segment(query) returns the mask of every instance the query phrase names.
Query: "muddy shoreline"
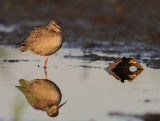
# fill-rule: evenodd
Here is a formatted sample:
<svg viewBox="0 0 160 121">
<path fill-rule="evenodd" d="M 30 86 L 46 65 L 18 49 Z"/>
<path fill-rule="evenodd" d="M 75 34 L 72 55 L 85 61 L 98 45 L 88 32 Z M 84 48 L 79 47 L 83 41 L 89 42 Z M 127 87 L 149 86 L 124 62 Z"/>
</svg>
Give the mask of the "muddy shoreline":
<svg viewBox="0 0 160 121">
<path fill-rule="evenodd" d="M 46 2 L 42 1 L 36 1 L 30 2 L 25 0 L 19 1 L 10 1 L 8 0 L 4 1 L 2 0 L 0 6 L 1 6 L 0 11 L 1 15 L 0 24 L 0 45 L 16 45 L 24 40 L 31 30 L 36 26 L 46 24 L 53 18 L 57 18 L 61 20 L 63 24 L 63 30 L 69 35 L 69 39 L 65 37 L 65 45 L 62 47 L 69 48 L 79 48 L 83 50 L 84 54 L 83 56 L 77 57 L 73 55 L 66 55 L 65 58 L 75 58 L 93 61 L 100 60 L 107 61 L 105 60 L 110 60 L 114 61 L 119 57 L 127 56 L 136 58 L 140 62 L 145 63 L 148 67 L 155 68 L 160 68 L 160 28 L 160 24 L 159 22 L 160 16 L 158 12 L 160 11 L 160 3 L 158 0 L 148 1 L 142 0 L 138 2 L 134 2 L 134 0 L 130 0 L 127 3 L 123 0 L 107 1 L 103 0 L 91 2 L 90 0 L 84 1 L 80 0 L 76 2 L 72 0 L 66 1 L 67 0 L 53 1 L 47 0 Z M 118 55 L 118 57 L 116 58 L 107 57 L 109 53 Z M 98 52 L 103 53 L 102 55 L 95 54 Z"/>
</svg>

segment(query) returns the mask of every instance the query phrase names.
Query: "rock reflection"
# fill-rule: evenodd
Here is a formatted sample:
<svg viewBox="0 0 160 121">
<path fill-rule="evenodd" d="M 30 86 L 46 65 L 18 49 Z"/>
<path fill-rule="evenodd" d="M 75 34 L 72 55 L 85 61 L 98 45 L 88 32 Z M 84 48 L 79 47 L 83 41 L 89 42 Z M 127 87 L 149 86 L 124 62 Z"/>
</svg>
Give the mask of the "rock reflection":
<svg viewBox="0 0 160 121">
<path fill-rule="evenodd" d="M 47 79 L 36 79 L 29 81 L 27 81 L 23 79 L 22 78 L 19 82 L 21 86 L 15 86 L 26 96 L 26 100 L 27 98 L 29 104 L 33 106 L 32 107 L 38 110 L 46 111 L 47 115 L 51 117 L 56 117 L 58 115 L 59 111 L 58 111 L 60 107 L 61 107 L 67 102 L 60 104 L 62 96 L 61 92 L 58 86 L 53 82 Z"/>
<path fill-rule="evenodd" d="M 120 82 L 124 83 L 124 80 L 129 80 L 131 82 L 144 70 L 138 70 L 134 72 L 130 72 L 132 71 L 125 69 L 123 70 L 117 70 L 109 71 L 107 70 L 109 74 L 116 78 L 116 79 L 122 81 Z"/>
<path fill-rule="evenodd" d="M 143 67 L 132 57 L 128 58 L 123 57 L 119 59 L 113 63 L 108 66 L 106 70 L 107 70 L 107 72 L 118 80 L 120 80 L 123 84 L 124 82 L 124 80 L 129 80 L 131 82 L 143 71 Z M 133 71 L 130 71 L 130 67 L 132 66 L 136 67 L 136 69 L 133 73 Z"/>
</svg>

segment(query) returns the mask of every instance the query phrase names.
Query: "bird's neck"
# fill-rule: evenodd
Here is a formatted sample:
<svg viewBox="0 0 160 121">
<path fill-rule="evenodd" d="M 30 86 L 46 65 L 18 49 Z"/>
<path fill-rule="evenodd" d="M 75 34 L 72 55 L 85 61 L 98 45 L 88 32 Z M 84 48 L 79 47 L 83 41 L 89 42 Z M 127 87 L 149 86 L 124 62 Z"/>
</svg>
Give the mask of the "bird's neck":
<svg viewBox="0 0 160 121">
<path fill-rule="evenodd" d="M 48 24 L 46 28 L 50 31 L 54 31 L 52 27 L 49 25 Z"/>
<path fill-rule="evenodd" d="M 46 106 L 42 109 L 45 111 L 46 111 L 50 108 L 47 106 Z"/>
</svg>

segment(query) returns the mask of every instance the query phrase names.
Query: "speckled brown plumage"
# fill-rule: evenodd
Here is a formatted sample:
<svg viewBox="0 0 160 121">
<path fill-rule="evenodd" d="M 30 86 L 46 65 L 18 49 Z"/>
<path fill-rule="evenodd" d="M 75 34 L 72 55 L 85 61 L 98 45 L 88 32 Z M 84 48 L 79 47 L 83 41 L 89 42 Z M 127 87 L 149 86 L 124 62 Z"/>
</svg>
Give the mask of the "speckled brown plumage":
<svg viewBox="0 0 160 121">
<path fill-rule="evenodd" d="M 30 104 L 31 104 L 33 108 L 40 110 L 46 111 L 49 116 L 53 117 L 58 115 L 58 110 L 61 105 L 59 105 L 61 100 L 62 96 L 61 92 L 57 85 L 51 81 L 46 79 L 37 79 L 30 81 L 28 81 L 21 79 L 19 82 L 21 86 L 16 86 L 18 89 L 24 93 L 29 103 Z M 63 105 L 66 103 L 61 104 Z"/>
<path fill-rule="evenodd" d="M 65 34 L 61 29 L 62 24 L 61 23 L 59 20 L 52 20 L 48 25 L 38 26 L 34 28 L 28 36 L 23 42 L 19 44 L 21 46 L 20 51 L 24 52 L 26 51 L 30 51 L 35 54 L 43 56 L 48 56 L 53 54 L 61 48 L 63 41 L 62 33 L 63 34 Z M 47 64 L 47 59 L 49 58 L 46 58 L 46 62 Z"/>
</svg>

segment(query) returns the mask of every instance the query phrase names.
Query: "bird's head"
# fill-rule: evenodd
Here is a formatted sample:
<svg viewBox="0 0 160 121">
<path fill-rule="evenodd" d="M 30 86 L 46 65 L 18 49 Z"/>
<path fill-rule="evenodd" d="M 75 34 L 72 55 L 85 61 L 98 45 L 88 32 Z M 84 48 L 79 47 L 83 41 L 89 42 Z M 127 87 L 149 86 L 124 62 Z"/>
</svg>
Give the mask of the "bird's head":
<svg viewBox="0 0 160 121">
<path fill-rule="evenodd" d="M 59 113 L 59 108 L 63 106 L 67 101 L 58 106 L 54 106 L 56 105 L 49 107 L 51 108 L 47 108 L 46 111 L 48 115 L 48 116 L 52 117 L 56 117 Z"/>
<path fill-rule="evenodd" d="M 62 24 L 60 20 L 55 20 L 57 19 L 53 20 L 49 23 L 49 27 L 55 31 L 57 32 L 61 32 L 62 33 L 68 37 L 68 36 L 65 32 L 61 30 Z"/>
<path fill-rule="evenodd" d="M 58 108 L 58 106 L 53 106 L 49 108 L 46 110 L 46 111 L 48 115 L 48 116 L 52 117 L 56 117 L 59 113 Z"/>
</svg>

